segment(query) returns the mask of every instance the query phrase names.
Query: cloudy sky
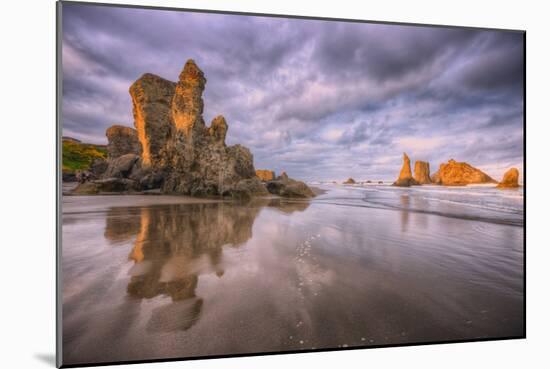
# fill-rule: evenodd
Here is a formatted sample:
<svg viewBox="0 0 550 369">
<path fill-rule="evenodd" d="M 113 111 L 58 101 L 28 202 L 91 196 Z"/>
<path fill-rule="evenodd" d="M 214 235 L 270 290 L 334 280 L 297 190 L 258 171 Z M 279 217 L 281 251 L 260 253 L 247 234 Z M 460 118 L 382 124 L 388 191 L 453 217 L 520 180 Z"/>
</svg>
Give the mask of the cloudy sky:
<svg viewBox="0 0 550 369">
<path fill-rule="evenodd" d="M 225 116 L 229 126 L 227 144 L 241 143 L 253 151 L 256 167 L 288 172 L 293 177 L 309 180 L 341 180 L 351 176 L 359 180 L 395 179 L 400 169 L 404 150 L 414 160 L 429 160 L 432 171 L 450 158 L 468 162 L 498 179 L 511 165 L 523 169 L 523 34 L 512 32 L 405 26 L 195 13 L 64 4 L 62 29 L 63 101 L 63 134 L 94 143 L 106 143 L 105 129 L 114 124 L 133 126 L 132 107 L 128 87 L 146 71 L 175 82 L 186 60 L 192 57 L 207 76 L 204 117 L 207 124 L 219 113 Z"/>
</svg>

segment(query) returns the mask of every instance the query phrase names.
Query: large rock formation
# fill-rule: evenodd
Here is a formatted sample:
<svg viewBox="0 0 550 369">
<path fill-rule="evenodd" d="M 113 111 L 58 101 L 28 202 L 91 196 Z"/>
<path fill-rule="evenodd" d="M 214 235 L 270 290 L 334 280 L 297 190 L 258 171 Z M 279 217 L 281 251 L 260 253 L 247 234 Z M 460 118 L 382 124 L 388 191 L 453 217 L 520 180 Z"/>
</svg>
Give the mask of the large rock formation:
<svg viewBox="0 0 550 369">
<path fill-rule="evenodd" d="M 519 187 L 519 182 L 518 184 L 519 177 L 519 173 L 518 169 L 514 168 L 510 168 L 504 175 L 502 180 L 497 186 L 497 188 L 515 188 Z"/>
<path fill-rule="evenodd" d="M 414 180 L 420 184 L 431 184 L 429 164 L 428 162 L 421 161 L 417 161 L 415 162 L 414 173 Z"/>
<path fill-rule="evenodd" d="M 266 187 L 256 175 L 251 152 L 245 147 L 240 145 L 226 146 L 225 139 L 228 127 L 225 117 L 220 115 L 214 118 L 208 128 L 202 117 L 204 103 L 202 97 L 206 82 L 205 76 L 193 60 L 188 60 L 179 76 L 178 82 L 174 83 L 151 74 L 145 74 L 132 84 L 129 91 L 132 98 L 135 130 L 119 126 L 110 128 L 108 134 L 110 146 L 109 164 L 101 179 L 111 179 L 109 189 L 118 178 L 117 186 L 125 191 L 159 189 L 164 193 L 172 193 L 196 196 L 232 196 L 238 198 L 247 198 L 253 195 L 268 194 Z M 281 196 L 308 196 L 313 193 L 304 183 L 288 179 L 283 183 L 284 191 L 278 191 Z M 86 191 L 104 187 L 102 183 L 87 186 Z M 118 142 L 124 135 L 130 142 L 125 146 Z M 136 144 L 136 137 L 140 144 Z"/>
<path fill-rule="evenodd" d="M 460 186 L 472 184 L 496 183 L 496 181 L 480 170 L 464 162 L 458 162 L 452 159 L 447 163 L 441 164 L 439 170 L 431 178 L 433 183 L 448 186 Z"/>
<path fill-rule="evenodd" d="M 138 134 L 138 138 L 141 143 L 142 149 L 142 164 L 147 167 L 157 160 L 171 133 L 172 126 L 171 107 L 176 84 L 155 75 L 146 73 L 131 85 L 129 92 L 132 99 L 133 107 L 134 125 Z"/>
<path fill-rule="evenodd" d="M 214 195 L 231 195 L 238 185 L 241 180 L 256 180 L 253 157 L 248 149 L 240 145 L 226 146 L 225 139 L 228 127 L 224 117 L 218 115 L 207 129 L 202 116 L 203 108 L 202 94 L 206 83 L 204 74 L 193 61 L 189 59 L 179 77 L 179 81 L 174 86 L 172 99 L 166 97 L 171 91 L 170 84 L 163 82 L 163 95 L 166 101 L 170 100 L 170 106 L 162 105 L 162 122 L 155 117 L 154 122 L 150 123 L 148 117 L 144 117 L 142 122 L 135 121 L 139 137 L 144 137 L 146 142 L 150 142 L 149 160 L 144 149 L 143 162 L 144 167 L 150 166 L 154 172 L 161 172 L 164 179 L 162 186 L 163 192 L 184 194 L 197 196 Z M 142 89 L 142 100 L 133 99 L 135 112 L 148 110 L 140 101 L 155 101 L 147 89 Z M 167 134 L 152 137 L 147 131 L 146 127 L 166 127 L 161 130 Z M 161 148 L 153 152 L 152 142 L 157 142 Z M 133 85 L 145 86 L 146 84 L 138 82 Z M 141 78 L 151 79 L 150 74 Z M 152 94 L 158 93 L 158 89 L 153 89 Z"/>
<path fill-rule="evenodd" d="M 342 183 L 344 184 L 356 184 L 356 181 L 352 178 L 348 178 L 347 180 Z"/>
<path fill-rule="evenodd" d="M 393 184 L 395 186 L 408 187 L 412 185 L 416 185 L 420 184 L 412 177 L 412 174 L 410 164 L 410 160 L 406 153 L 403 153 L 403 165 L 398 178 Z"/>
<path fill-rule="evenodd" d="M 108 141 L 107 150 L 109 159 L 114 159 L 126 154 L 130 154 L 141 155 L 142 149 L 136 130 L 129 127 L 118 125 L 113 125 L 107 129 L 106 134 Z"/>
<path fill-rule="evenodd" d="M 265 182 L 266 181 L 270 181 L 276 179 L 274 171 L 268 170 L 257 169 L 256 172 L 256 176 L 261 180 Z"/>
</svg>

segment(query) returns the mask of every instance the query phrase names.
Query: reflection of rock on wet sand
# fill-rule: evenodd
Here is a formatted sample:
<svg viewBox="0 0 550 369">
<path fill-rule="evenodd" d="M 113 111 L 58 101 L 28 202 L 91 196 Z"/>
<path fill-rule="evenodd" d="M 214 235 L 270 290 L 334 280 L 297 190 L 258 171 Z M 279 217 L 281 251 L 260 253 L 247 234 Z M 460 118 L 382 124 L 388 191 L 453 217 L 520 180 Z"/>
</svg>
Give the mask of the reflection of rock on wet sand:
<svg viewBox="0 0 550 369">
<path fill-rule="evenodd" d="M 275 208 L 285 213 L 305 210 L 310 204 L 306 202 L 295 202 L 276 199 L 259 199 L 247 204 L 221 203 L 184 204 L 135 208 L 112 208 L 107 219 L 105 237 L 111 241 L 118 242 L 136 237 L 128 258 L 135 262 L 130 271 L 131 277 L 127 287 L 127 294 L 134 299 L 150 299 L 160 296 L 169 296 L 172 303 L 155 308 L 147 325 L 148 331 L 169 331 L 189 329 L 199 318 L 203 303 L 202 299 L 195 294 L 200 274 L 213 272 L 219 277 L 223 277 L 224 269 L 222 262 L 222 247 L 227 246 L 237 247 L 250 239 L 255 218 L 263 207 Z"/>
<path fill-rule="evenodd" d="M 401 230 L 402 232 L 406 232 L 408 227 L 409 217 L 409 213 L 410 199 L 408 195 L 403 195 L 400 197 L 401 211 Z"/>
<path fill-rule="evenodd" d="M 104 233 L 104 237 L 112 243 L 114 244 L 125 241 L 136 235 L 140 229 L 140 219 L 139 217 L 141 209 L 137 207 L 133 208 L 120 207 L 109 209 L 106 221 L 107 222 Z"/>
<path fill-rule="evenodd" d="M 260 204 L 265 204 L 265 206 L 276 209 L 281 212 L 289 214 L 298 211 L 303 211 L 309 207 L 309 201 L 302 201 L 298 200 L 294 201 L 290 201 L 283 199 L 272 199 L 268 201 L 262 200 L 258 200 Z"/>
</svg>

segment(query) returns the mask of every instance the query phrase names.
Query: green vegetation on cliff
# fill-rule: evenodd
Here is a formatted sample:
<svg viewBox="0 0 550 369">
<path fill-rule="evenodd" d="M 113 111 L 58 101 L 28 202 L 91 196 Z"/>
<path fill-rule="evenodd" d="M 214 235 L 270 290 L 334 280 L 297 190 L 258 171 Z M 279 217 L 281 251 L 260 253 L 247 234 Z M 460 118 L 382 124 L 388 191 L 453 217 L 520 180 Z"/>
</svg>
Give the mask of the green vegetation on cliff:
<svg viewBox="0 0 550 369">
<path fill-rule="evenodd" d="M 84 170 L 88 169 L 95 158 L 107 158 L 107 151 L 105 146 L 91 144 L 87 144 L 74 141 L 75 140 L 64 139 L 62 142 L 62 169 L 64 173 L 72 173 L 78 170 Z"/>
</svg>

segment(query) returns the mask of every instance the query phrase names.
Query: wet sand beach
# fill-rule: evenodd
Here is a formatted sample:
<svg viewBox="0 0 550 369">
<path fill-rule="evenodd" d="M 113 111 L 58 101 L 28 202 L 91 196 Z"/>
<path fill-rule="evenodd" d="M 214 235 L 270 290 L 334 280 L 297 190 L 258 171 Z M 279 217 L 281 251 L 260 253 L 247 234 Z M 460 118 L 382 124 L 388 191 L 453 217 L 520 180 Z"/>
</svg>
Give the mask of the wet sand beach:
<svg viewBox="0 0 550 369">
<path fill-rule="evenodd" d="M 315 184 L 325 192 L 312 200 L 259 199 L 246 203 L 163 196 L 72 196 L 63 198 L 62 269 L 64 364 L 70 364 L 280 351 L 523 336 L 523 190 L 500 191 L 488 187 L 464 188 L 427 187 L 402 189 L 385 186 L 346 186 Z"/>
</svg>

